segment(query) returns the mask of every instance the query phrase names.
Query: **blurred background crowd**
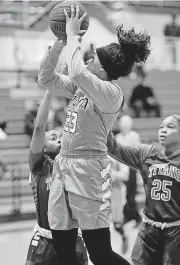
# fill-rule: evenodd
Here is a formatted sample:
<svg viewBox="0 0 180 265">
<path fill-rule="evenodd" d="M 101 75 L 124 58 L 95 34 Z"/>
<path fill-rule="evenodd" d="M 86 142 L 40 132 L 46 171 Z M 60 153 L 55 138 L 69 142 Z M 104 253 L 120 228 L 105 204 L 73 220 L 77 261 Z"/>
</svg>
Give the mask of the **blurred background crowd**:
<svg viewBox="0 0 180 265">
<path fill-rule="evenodd" d="M 0 7 L 0 132 L 0 233 L 5 231 L 5 225 L 10 224 L 8 232 L 12 230 L 14 222 L 21 221 L 20 228 L 29 220 L 35 220 L 35 208 L 31 190 L 28 183 L 29 172 L 28 163 L 28 150 L 34 127 L 34 123 L 41 98 L 44 92 L 37 84 L 38 69 L 42 58 L 47 48 L 55 39 L 49 27 L 48 17 L 51 10 L 57 2 L 53 1 L 34 1 L 28 0 L 16 1 L 0 0 Z M 125 94 L 125 105 L 114 126 L 113 130 L 119 142 L 133 143 L 140 142 L 157 144 L 157 131 L 159 122 L 164 116 L 180 112 L 180 16 L 180 1 L 168 1 L 80 1 L 85 7 L 90 18 L 90 26 L 82 41 L 82 50 L 84 63 L 90 58 L 94 49 L 99 46 L 107 44 L 112 41 L 116 41 L 116 26 L 123 22 L 124 27 L 134 26 L 138 30 L 146 29 L 151 36 L 152 46 L 151 55 L 146 64 L 136 64 L 132 72 L 128 77 L 117 80 Z M 140 214 L 144 204 L 144 195 L 141 178 L 137 173 L 114 161 L 112 170 L 113 188 L 112 220 L 116 231 L 122 235 L 122 231 L 117 231 L 122 224 L 134 220 L 134 227 L 138 226 L 141 220 Z M 63 126 L 66 118 L 66 112 L 68 103 L 67 99 L 60 97 L 55 97 L 52 103 L 47 126 L 49 130 Z M 22 255 L 16 256 L 17 262 L 11 264 L 10 257 L 5 257 L 1 265 L 8 265 L 15 264 L 22 265 L 27 252 L 22 250 Z M 126 253 L 128 245 L 116 250 Z M 114 236 L 114 245 L 117 245 L 116 236 Z M 4 236 L 0 244 L 6 240 Z M 124 242 L 128 240 L 125 235 Z"/>
</svg>

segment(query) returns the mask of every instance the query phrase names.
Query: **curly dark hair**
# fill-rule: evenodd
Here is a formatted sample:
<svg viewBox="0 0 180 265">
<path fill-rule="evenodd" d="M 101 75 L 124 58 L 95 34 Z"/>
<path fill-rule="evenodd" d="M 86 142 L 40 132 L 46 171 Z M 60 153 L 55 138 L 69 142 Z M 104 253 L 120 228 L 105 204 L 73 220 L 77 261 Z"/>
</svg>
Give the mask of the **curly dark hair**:
<svg viewBox="0 0 180 265">
<path fill-rule="evenodd" d="M 123 29 L 123 25 L 121 25 L 117 27 L 117 35 L 119 43 L 120 44 L 114 43 L 112 43 L 108 45 L 109 55 L 110 56 L 112 61 L 116 66 L 119 73 L 119 76 L 113 76 L 113 75 L 108 77 L 111 79 L 116 79 L 121 76 L 127 76 L 131 71 L 134 64 L 134 63 L 139 62 L 145 62 L 150 54 L 151 53 L 150 44 L 151 44 L 150 40 L 150 36 L 146 31 L 142 31 L 138 33 L 135 32 L 134 27 L 129 30 L 125 30 Z"/>
</svg>

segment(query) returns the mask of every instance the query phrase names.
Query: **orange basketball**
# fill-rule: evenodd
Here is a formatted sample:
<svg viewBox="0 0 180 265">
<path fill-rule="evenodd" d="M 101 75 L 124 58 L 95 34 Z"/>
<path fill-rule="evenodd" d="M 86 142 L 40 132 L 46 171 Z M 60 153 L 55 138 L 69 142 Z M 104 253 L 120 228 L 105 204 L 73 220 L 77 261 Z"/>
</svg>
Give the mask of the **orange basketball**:
<svg viewBox="0 0 180 265">
<path fill-rule="evenodd" d="M 87 12 L 83 5 L 77 2 L 73 1 L 63 1 L 54 6 L 50 13 L 50 19 L 49 17 L 50 26 L 51 30 L 55 36 L 61 39 L 65 39 L 67 38 L 66 31 L 66 18 L 64 12 L 64 8 L 65 8 L 69 16 L 71 15 L 71 5 L 73 4 L 75 8 L 78 4 L 79 6 L 79 17 L 83 17 L 81 16 L 86 12 Z M 86 16 L 81 25 L 81 30 L 87 30 L 89 26 L 89 18 L 90 17 Z"/>
</svg>

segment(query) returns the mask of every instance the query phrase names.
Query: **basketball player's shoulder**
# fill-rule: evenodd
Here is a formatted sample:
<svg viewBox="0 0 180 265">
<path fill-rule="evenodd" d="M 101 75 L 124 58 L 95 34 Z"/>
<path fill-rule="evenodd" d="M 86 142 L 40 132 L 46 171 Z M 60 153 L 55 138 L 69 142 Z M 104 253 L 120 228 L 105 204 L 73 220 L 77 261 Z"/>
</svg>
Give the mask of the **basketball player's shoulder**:
<svg viewBox="0 0 180 265">
<path fill-rule="evenodd" d="M 117 83 L 113 81 L 108 82 L 110 83 L 113 88 L 121 92 L 122 92 L 121 86 Z"/>
<path fill-rule="evenodd" d="M 154 145 L 144 143 L 136 142 L 137 143 L 130 144 L 133 149 L 137 151 L 140 155 L 140 156 L 148 158 L 149 157 L 153 157 L 159 154 L 159 152 Z"/>
<path fill-rule="evenodd" d="M 121 102 L 121 106 L 125 105 L 124 104 L 124 95 L 122 90 L 119 84 L 118 84 L 114 82 L 108 82 L 110 87 L 111 87 L 110 92 L 111 90 L 111 94 L 113 97 L 113 103 L 114 101 L 118 102 L 116 101 L 120 102 L 119 101 Z"/>
<path fill-rule="evenodd" d="M 123 100 L 121 101 L 124 101 L 124 97 L 123 90 L 122 90 L 120 85 L 114 82 L 111 82 L 111 83 L 113 86 L 113 88 L 117 96 Z"/>
<path fill-rule="evenodd" d="M 43 155 L 41 159 L 35 163 L 33 168 L 30 169 L 29 182 L 29 184 L 34 184 L 32 183 L 38 182 L 39 179 L 43 177 L 43 173 L 45 174 L 51 170 L 53 166 L 53 162 L 54 162 L 47 154 L 43 153 Z"/>
<path fill-rule="evenodd" d="M 47 156 L 45 154 L 43 149 L 39 154 L 37 154 L 33 153 L 30 149 L 29 154 L 29 163 L 30 171 L 34 174 L 36 174 L 42 171 L 44 167 L 45 162 L 48 160 Z"/>
<path fill-rule="evenodd" d="M 163 149 L 153 144 L 141 144 L 142 148 L 143 148 L 145 153 L 146 153 L 148 158 L 156 159 L 158 160 L 164 156 L 163 151 Z"/>
</svg>

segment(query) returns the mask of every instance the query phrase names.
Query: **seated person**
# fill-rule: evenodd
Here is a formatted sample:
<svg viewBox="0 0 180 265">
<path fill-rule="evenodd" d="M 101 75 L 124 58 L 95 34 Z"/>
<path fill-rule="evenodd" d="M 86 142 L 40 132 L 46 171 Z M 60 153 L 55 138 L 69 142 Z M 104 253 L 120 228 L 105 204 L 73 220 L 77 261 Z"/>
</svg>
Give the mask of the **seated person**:
<svg viewBox="0 0 180 265">
<path fill-rule="evenodd" d="M 133 111 L 134 117 L 136 118 L 140 118 L 142 115 L 143 110 L 146 114 L 146 117 L 152 117 L 150 116 L 159 117 L 161 116 L 160 110 L 160 106 L 156 99 L 152 89 L 149 85 L 146 85 L 146 74 L 143 74 L 143 76 L 141 76 L 142 79 L 139 85 L 138 85 L 134 88 L 131 96 L 129 100 L 129 106 Z"/>
</svg>

